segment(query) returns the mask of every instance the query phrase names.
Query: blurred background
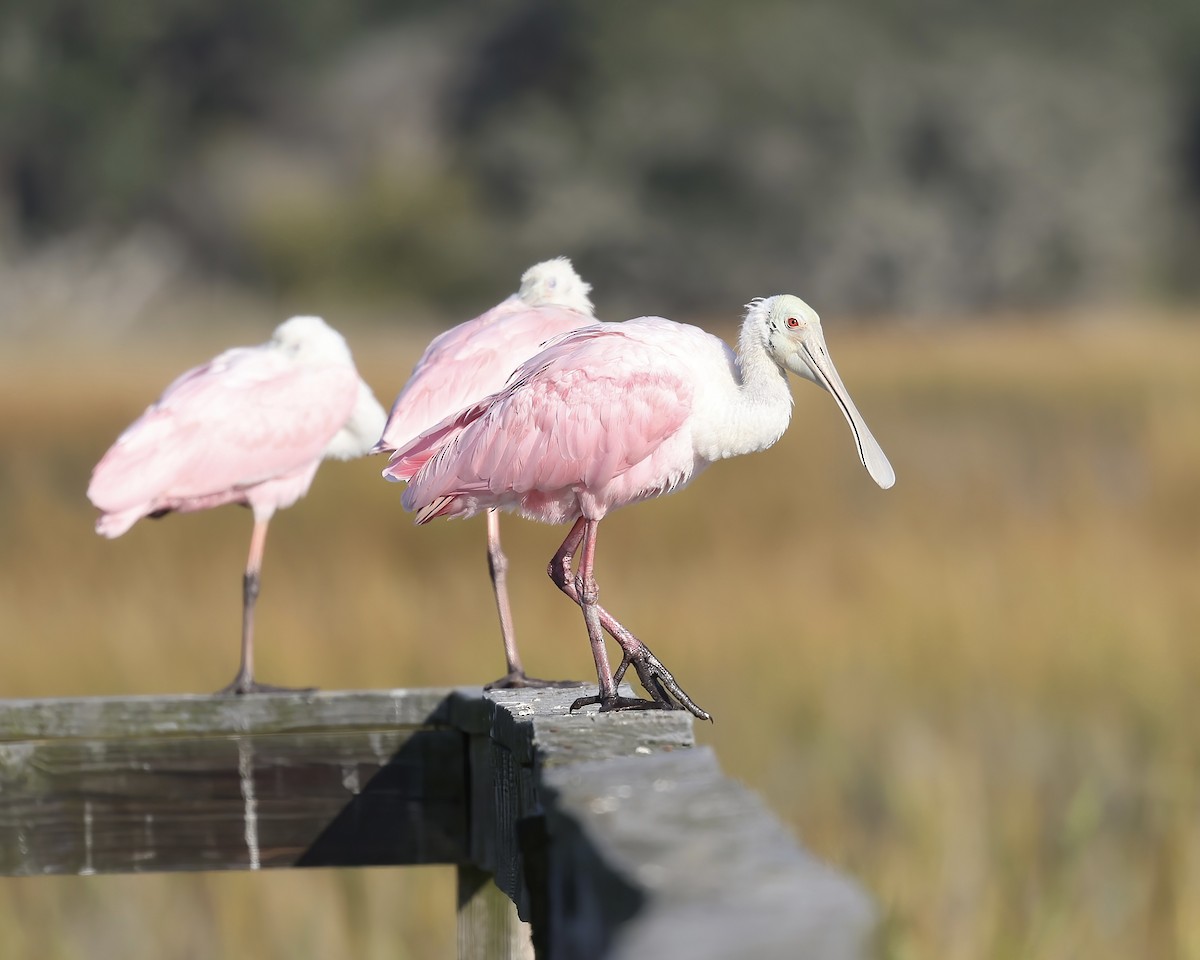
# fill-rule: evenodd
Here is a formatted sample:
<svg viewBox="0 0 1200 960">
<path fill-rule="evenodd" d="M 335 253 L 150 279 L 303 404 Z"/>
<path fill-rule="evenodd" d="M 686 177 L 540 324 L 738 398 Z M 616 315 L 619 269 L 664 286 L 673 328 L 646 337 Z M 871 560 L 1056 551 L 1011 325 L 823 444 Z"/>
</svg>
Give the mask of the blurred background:
<svg viewBox="0 0 1200 960">
<path fill-rule="evenodd" d="M 1200 957 L 1200 653 L 1200 7 L 1190 0 L 980 4 L 846 0 L 840 2 L 388 4 L 376 0 L 17 2 L 0 12 L 0 698 L 216 690 L 234 673 L 249 515 L 231 508 L 141 525 L 112 543 L 95 536 L 84 489 L 98 456 L 176 374 L 230 345 L 260 342 L 290 312 L 320 312 L 348 336 L 366 378 L 389 404 L 429 337 L 506 297 L 533 261 L 572 256 L 605 320 L 657 312 L 731 336 L 748 298 L 793 291 L 817 307 L 842 376 L 898 471 L 897 487 L 880 492 L 862 470 L 836 406 L 801 384 L 792 429 L 771 452 L 718 466 L 683 494 L 613 515 L 597 556 L 606 604 L 649 643 L 717 722 L 699 734 L 823 858 L 859 878 L 882 905 L 882 955 L 897 958 Z M 415 529 L 373 461 L 325 466 L 308 497 L 273 523 L 258 617 L 259 674 L 268 682 L 343 688 L 481 683 L 502 664 L 478 521 Z M 449 869 L 0 880 L 0 957 L 453 957 L 453 878 Z M 545 580 L 544 566 L 565 531 L 510 521 L 506 531 L 518 632 L 531 673 L 586 678 L 592 670 L 580 617 Z"/>
</svg>

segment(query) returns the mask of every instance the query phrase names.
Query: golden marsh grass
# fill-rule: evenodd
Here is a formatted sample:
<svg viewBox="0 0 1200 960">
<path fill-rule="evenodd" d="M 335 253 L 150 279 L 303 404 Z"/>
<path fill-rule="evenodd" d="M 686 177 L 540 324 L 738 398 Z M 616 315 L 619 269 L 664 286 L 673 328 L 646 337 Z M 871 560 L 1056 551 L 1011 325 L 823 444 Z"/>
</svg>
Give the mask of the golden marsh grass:
<svg viewBox="0 0 1200 960">
<path fill-rule="evenodd" d="M 878 491 L 860 466 L 837 408 L 808 384 L 797 384 L 793 427 L 773 451 L 714 467 L 683 494 L 615 514 L 601 529 L 597 571 L 605 604 L 646 639 L 717 722 L 699 729 L 729 772 L 751 784 L 816 853 L 861 879 L 883 906 L 885 955 L 899 959 L 1200 957 L 1200 652 L 1200 324 L 1134 317 L 1117 324 L 1032 323 L 946 329 L 826 330 L 842 375 L 899 474 L 893 491 Z M 235 508 L 141 524 L 113 543 L 95 537 L 84 491 L 89 469 L 122 427 L 179 371 L 228 343 L 209 333 L 205 344 L 107 354 L 13 352 L 0 359 L 0 698 L 215 690 L 236 668 L 241 573 L 250 517 Z M 259 674 L 268 682 L 343 688 L 481 683 L 500 673 L 502 661 L 484 563 L 482 521 L 414 528 L 373 461 L 325 465 L 306 501 L 279 515 L 269 536 L 258 625 Z M 449 869 L 0 880 L 0 957 L 452 957 L 453 887 Z M 547 582 L 543 567 L 565 531 L 509 520 L 504 524 L 517 626 L 528 667 L 537 674 L 588 677 L 592 668 L 579 615 Z M 421 345 L 371 333 L 351 338 L 365 376 L 388 403 Z"/>
</svg>

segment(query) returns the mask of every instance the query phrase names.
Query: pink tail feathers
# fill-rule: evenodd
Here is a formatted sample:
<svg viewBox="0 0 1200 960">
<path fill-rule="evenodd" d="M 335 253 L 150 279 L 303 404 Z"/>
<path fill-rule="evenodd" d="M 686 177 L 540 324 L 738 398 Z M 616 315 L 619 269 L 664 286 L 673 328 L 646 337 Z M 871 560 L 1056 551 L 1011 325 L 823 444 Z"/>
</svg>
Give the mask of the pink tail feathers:
<svg viewBox="0 0 1200 960">
<path fill-rule="evenodd" d="M 407 449 L 393 453 L 388 465 L 383 472 L 383 477 L 391 482 L 410 481 L 429 460 L 433 458 L 440 446 L 439 444 L 418 449 L 410 453 Z"/>
<path fill-rule="evenodd" d="M 483 414 L 497 395 L 493 395 L 446 418 L 400 448 L 396 449 L 383 473 L 384 478 L 392 482 L 409 481 L 445 446 L 466 426 Z"/>
<path fill-rule="evenodd" d="M 417 512 L 415 523 L 419 525 L 425 524 L 431 520 L 448 512 L 457 498 L 449 496 L 443 496 L 437 498 Z"/>
<path fill-rule="evenodd" d="M 141 508 L 133 508 L 128 510 L 102 514 L 97 520 L 95 528 L 97 533 L 107 538 L 117 538 L 126 532 L 145 514 Z"/>
</svg>

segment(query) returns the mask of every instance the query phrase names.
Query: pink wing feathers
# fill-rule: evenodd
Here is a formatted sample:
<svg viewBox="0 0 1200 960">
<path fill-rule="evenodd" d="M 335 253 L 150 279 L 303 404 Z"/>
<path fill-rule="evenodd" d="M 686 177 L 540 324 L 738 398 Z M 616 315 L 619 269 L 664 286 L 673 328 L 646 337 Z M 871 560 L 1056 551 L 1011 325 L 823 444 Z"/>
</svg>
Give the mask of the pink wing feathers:
<svg viewBox="0 0 1200 960">
<path fill-rule="evenodd" d="M 653 326 L 640 320 L 619 324 L 596 324 L 562 336 L 516 370 L 506 388 L 440 423 L 394 455 L 385 475 L 392 479 L 412 478 L 402 500 L 406 509 L 420 511 L 419 523 L 437 516 L 467 514 L 488 505 L 513 506 L 573 495 L 577 486 L 599 491 L 653 454 L 678 431 L 691 411 L 692 384 L 678 367 L 677 358 L 658 343 Z"/>
<path fill-rule="evenodd" d="M 121 435 L 95 468 L 88 491 L 89 500 L 106 514 L 123 514 L 122 518 L 101 518 L 97 528 L 111 536 L 119 535 L 139 517 L 164 508 L 180 509 L 185 501 L 216 497 L 228 500 L 246 499 L 238 493 L 265 482 L 313 468 L 354 407 L 359 384 L 353 368 L 344 364 L 298 364 L 271 350 L 238 347 L 182 375 L 168 387 L 161 398 Z"/>
<path fill-rule="evenodd" d="M 446 417 L 502 388 L 509 375 L 519 364 L 538 351 L 544 342 L 565 332 L 596 322 L 594 318 L 572 309 L 553 305 L 529 306 L 514 296 L 477 318 L 446 331 L 433 340 L 417 363 L 409 380 L 394 403 L 376 452 L 397 449 Z"/>
</svg>

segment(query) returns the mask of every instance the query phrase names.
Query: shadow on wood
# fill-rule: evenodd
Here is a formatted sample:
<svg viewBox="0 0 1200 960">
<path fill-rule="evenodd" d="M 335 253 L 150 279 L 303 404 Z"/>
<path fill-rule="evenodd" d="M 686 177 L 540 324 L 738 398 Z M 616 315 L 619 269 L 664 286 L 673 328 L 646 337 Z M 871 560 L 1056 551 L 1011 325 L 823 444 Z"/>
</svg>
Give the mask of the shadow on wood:
<svg viewBox="0 0 1200 960">
<path fill-rule="evenodd" d="M 465 863 L 467 848 L 467 776 L 465 744 L 462 735 L 452 730 L 420 730 L 413 732 L 389 761 L 378 769 L 295 861 L 297 867 L 365 866 L 425 863 Z"/>
</svg>

